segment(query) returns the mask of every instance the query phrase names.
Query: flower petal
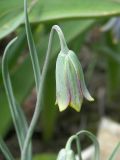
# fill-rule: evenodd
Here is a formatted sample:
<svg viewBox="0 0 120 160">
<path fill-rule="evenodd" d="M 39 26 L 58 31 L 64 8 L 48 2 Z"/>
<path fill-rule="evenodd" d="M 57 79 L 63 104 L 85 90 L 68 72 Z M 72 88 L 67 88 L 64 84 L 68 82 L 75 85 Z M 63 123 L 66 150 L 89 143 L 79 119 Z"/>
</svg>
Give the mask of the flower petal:
<svg viewBox="0 0 120 160">
<path fill-rule="evenodd" d="M 70 96 L 70 106 L 75 109 L 75 110 L 79 112 L 80 111 L 83 100 L 83 96 L 80 88 L 80 83 L 79 83 L 77 75 L 73 64 L 72 64 L 70 59 L 69 58 L 69 54 L 67 57 L 66 63 L 67 77 L 68 85 Z"/>
<path fill-rule="evenodd" d="M 68 106 L 70 101 L 70 97 L 66 82 L 66 68 L 65 59 L 66 55 L 60 52 L 57 59 L 56 66 L 56 102 L 58 105 L 59 106 L 59 110 L 61 111 L 65 110 Z"/>
<path fill-rule="evenodd" d="M 86 99 L 90 101 L 94 101 L 94 100 L 90 94 L 87 88 L 85 83 L 84 76 L 83 72 L 82 67 L 76 55 L 73 51 L 69 51 L 69 57 L 72 62 L 75 66 L 74 67 L 76 71 L 76 73 L 79 79 L 81 88 L 82 89 L 82 93 Z"/>
</svg>

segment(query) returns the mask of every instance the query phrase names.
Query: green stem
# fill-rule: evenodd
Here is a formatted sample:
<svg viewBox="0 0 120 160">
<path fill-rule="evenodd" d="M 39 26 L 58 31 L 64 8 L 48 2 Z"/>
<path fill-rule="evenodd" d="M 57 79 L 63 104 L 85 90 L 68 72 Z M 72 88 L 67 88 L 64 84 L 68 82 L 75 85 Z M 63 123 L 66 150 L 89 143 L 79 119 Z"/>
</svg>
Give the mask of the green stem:
<svg viewBox="0 0 120 160">
<path fill-rule="evenodd" d="M 72 144 L 73 140 L 76 140 L 76 145 L 79 158 L 79 160 L 82 160 L 81 154 L 81 150 L 80 146 L 79 139 L 78 135 L 74 135 L 70 137 L 67 142 L 65 148 L 67 149 L 65 150 L 70 150 L 72 148 Z"/>
<path fill-rule="evenodd" d="M 67 54 L 67 53 L 69 50 L 66 43 L 63 32 L 62 31 L 58 25 L 54 25 L 52 28 L 51 33 L 53 29 L 53 32 L 55 30 L 58 34 L 60 42 L 61 50 L 62 51 Z"/>
<path fill-rule="evenodd" d="M 76 140 L 76 145 L 78 154 L 79 160 L 82 160 L 81 151 L 80 142 L 79 141 L 79 137 L 77 135 Z"/>
<path fill-rule="evenodd" d="M 42 73 L 41 78 L 41 82 L 39 86 L 38 92 L 36 105 L 33 117 L 29 128 L 27 134 L 25 141 L 24 146 L 22 151 L 21 160 L 26 160 L 26 156 L 25 158 L 27 148 L 31 138 L 36 124 L 39 117 L 40 113 L 42 109 L 41 106 L 42 100 L 42 96 L 44 87 L 45 79 L 47 72 L 48 67 L 49 65 L 50 55 L 52 47 L 52 42 L 54 34 L 54 32 L 55 30 L 58 34 L 60 40 L 61 50 L 65 52 L 65 51 L 68 52 L 68 49 L 65 41 L 64 36 L 60 28 L 58 28 L 60 27 L 56 25 L 52 27 L 50 34 L 48 46 L 45 62 L 44 64 Z"/>
<path fill-rule="evenodd" d="M 77 137 L 78 136 L 74 135 L 70 137 L 67 142 L 65 148 L 66 150 L 70 150 L 71 148 L 72 142 L 74 139 L 75 141 Z"/>
<path fill-rule="evenodd" d="M 82 135 L 83 134 L 87 136 L 91 139 L 95 146 L 95 151 L 94 158 L 92 159 L 96 160 L 100 160 L 100 149 L 99 144 L 96 138 L 91 132 L 84 130 L 81 131 L 75 134 L 78 136 Z"/>
</svg>

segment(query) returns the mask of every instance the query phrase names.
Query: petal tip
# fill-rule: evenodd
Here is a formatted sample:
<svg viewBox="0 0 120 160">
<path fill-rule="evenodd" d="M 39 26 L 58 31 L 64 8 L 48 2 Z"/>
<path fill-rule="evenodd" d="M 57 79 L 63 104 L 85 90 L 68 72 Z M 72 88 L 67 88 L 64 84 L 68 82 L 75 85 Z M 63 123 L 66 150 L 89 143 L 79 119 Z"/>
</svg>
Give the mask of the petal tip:
<svg viewBox="0 0 120 160">
<path fill-rule="evenodd" d="M 89 101 L 94 101 L 95 100 L 92 96 L 91 98 L 90 96 Z"/>
<path fill-rule="evenodd" d="M 65 110 L 66 110 L 67 106 L 58 106 L 59 108 L 60 113 L 61 112 Z"/>
<path fill-rule="evenodd" d="M 55 105 L 58 105 L 59 111 L 61 112 L 65 110 L 66 110 L 66 109 L 68 106 L 68 104 L 66 105 L 56 100 Z"/>
<path fill-rule="evenodd" d="M 82 104 L 82 101 L 80 104 L 76 105 L 72 103 L 70 103 L 70 107 L 74 109 L 75 111 L 80 112 Z"/>
</svg>

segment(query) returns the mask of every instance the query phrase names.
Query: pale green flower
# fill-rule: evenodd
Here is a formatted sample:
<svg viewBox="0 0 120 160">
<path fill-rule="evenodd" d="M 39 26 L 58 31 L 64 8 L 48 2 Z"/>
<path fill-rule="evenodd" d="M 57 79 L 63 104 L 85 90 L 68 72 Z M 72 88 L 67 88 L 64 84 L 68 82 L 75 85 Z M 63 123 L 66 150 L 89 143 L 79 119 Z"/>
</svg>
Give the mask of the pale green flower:
<svg viewBox="0 0 120 160">
<path fill-rule="evenodd" d="M 64 148 L 65 149 L 61 149 L 58 154 L 57 160 L 76 160 L 75 155 L 73 151 L 73 150 L 70 149 L 68 150 Z"/>
<path fill-rule="evenodd" d="M 84 77 L 81 65 L 76 55 L 73 51 L 69 50 L 68 53 L 64 53 L 61 51 L 58 56 L 56 64 L 56 103 L 58 104 L 60 112 L 66 109 L 69 106 L 73 108 L 77 111 L 80 111 L 83 100 L 83 98 L 84 96 L 87 100 L 92 101 L 94 100 L 89 93 L 87 89 L 85 84 Z"/>
</svg>

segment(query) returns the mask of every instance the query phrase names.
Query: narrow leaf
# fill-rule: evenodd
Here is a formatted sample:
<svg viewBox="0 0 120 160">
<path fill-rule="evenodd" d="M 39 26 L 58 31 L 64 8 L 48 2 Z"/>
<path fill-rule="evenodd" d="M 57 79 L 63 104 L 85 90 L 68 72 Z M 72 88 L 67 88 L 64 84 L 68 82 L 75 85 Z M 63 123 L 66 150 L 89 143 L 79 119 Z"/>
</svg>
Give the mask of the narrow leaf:
<svg viewBox="0 0 120 160">
<path fill-rule="evenodd" d="M 3 153 L 5 158 L 7 159 L 5 160 L 15 160 L 10 152 L 8 148 L 1 137 L 0 138 L 0 148 Z"/>
<path fill-rule="evenodd" d="M 21 150 L 22 150 L 22 148 L 24 144 L 25 137 L 27 130 L 27 122 L 25 118 L 24 114 L 21 109 L 16 102 L 16 100 L 15 100 L 13 92 L 10 78 L 8 70 L 8 60 L 9 50 L 12 45 L 16 40 L 16 38 L 14 38 L 8 45 L 5 50 L 2 61 L 2 70 L 3 80 L 7 96 L 8 100 L 11 113 L 13 120 L 17 135 Z M 29 145 L 28 149 L 28 153 L 27 154 L 28 158 L 31 158 L 31 148 Z"/>
<path fill-rule="evenodd" d="M 108 160 L 116 160 L 116 157 L 118 153 L 120 150 L 120 141 L 116 146 L 109 158 Z"/>
<path fill-rule="evenodd" d="M 34 2 L 36 4 L 33 8 L 32 6 L 32 11 L 30 15 L 30 20 L 32 23 L 39 22 L 45 22 L 58 20 L 65 19 L 72 19 L 98 17 L 113 16 L 120 15 L 120 9 L 119 4 L 120 6 L 120 1 L 118 0 L 91 0 L 77 1 L 73 0 L 69 0 L 69 2 L 64 0 L 50 0 L 52 1 L 46 0 L 30 0 L 30 4 Z M 9 0 L 1 0 L 0 3 L 0 38 L 2 38 L 8 34 L 16 29 L 19 25 L 23 23 L 23 1 L 17 0 L 13 0 L 7 1 Z"/>
<path fill-rule="evenodd" d="M 34 72 L 35 79 L 37 91 L 38 91 L 40 80 L 41 73 L 40 72 L 40 68 L 39 64 L 37 51 L 35 45 L 32 34 L 29 22 L 27 11 L 27 0 L 24 0 L 24 6 L 25 20 L 25 24 L 26 32 L 28 43 L 29 48 L 30 52 L 31 59 Z"/>
</svg>

